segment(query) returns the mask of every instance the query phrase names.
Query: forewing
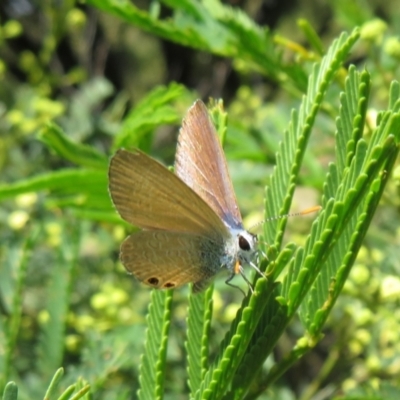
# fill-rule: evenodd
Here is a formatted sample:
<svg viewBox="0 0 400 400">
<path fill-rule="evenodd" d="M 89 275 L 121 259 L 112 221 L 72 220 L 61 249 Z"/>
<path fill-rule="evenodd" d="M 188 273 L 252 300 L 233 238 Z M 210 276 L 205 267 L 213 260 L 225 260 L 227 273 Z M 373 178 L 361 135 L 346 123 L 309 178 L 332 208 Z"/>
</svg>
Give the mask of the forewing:
<svg viewBox="0 0 400 400">
<path fill-rule="evenodd" d="M 175 173 L 205 201 L 217 214 L 222 219 L 232 228 L 242 228 L 242 220 L 229 174 L 225 157 L 214 126 L 210 119 L 207 109 L 202 101 L 198 99 L 189 110 L 183 122 L 178 139 L 178 143 L 175 164 Z"/>
<path fill-rule="evenodd" d="M 220 269 L 221 243 L 214 242 L 204 237 L 190 234 L 159 231 L 142 231 L 129 236 L 122 244 L 120 258 L 125 268 L 135 276 L 138 280 L 151 287 L 161 289 L 175 288 L 190 282 L 207 281 L 211 282 L 212 278 Z"/>
<path fill-rule="evenodd" d="M 131 152 L 121 149 L 111 159 L 109 171 L 109 189 L 113 203 L 123 219 L 132 224 L 141 228 L 167 230 L 181 232 L 188 232 L 207 235 L 215 235 L 224 236 L 228 235 L 228 231 L 218 216 L 197 194 L 175 175 L 162 165 L 139 150 Z"/>
</svg>

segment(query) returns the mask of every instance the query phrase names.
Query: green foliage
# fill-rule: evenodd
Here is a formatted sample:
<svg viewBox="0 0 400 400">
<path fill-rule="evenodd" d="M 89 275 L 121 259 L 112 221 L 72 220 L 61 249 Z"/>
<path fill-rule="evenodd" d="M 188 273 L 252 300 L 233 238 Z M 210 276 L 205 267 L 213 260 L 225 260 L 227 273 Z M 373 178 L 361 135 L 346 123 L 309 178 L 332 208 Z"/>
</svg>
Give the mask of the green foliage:
<svg viewBox="0 0 400 400">
<path fill-rule="evenodd" d="M 2 378 L 1 386 L 3 386 L 11 373 L 12 356 L 16 346 L 18 333 L 21 325 L 22 303 L 22 293 L 25 283 L 28 263 L 27 261 L 30 251 L 31 251 L 38 233 L 34 232 L 31 237 L 26 239 L 19 254 L 16 263 L 17 275 L 15 281 L 15 285 L 13 289 L 14 295 L 12 304 L 11 317 L 2 331 L 5 335 L 2 337 L 3 341 L 2 346 L 4 349 L 1 360 Z"/>
<path fill-rule="evenodd" d="M 188 372 L 188 385 L 190 389 L 191 397 L 194 397 L 206 374 L 209 366 L 209 354 L 210 334 L 212 311 L 212 300 L 213 286 L 212 286 L 204 292 L 196 295 L 192 293 L 189 298 L 189 302 L 187 324 L 187 339 L 186 343 Z"/>
<path fill-rule="evenodd" d="M 198 2 L 176 1 L 168 1 L 164 2 L 172 9 L 173 17 L 166 20 L 160 19 L 158 14 L 150 13 L 141 10 L 128 1 L 109 0 L 105 1 L 91 0 L 89 3 L 104 11 L 117 16 L 132 24 L 161 37 L 183 45 L 210 52 L 210 53 L 232 58 L 241 62 L 245 63 L 245 68 L 254 69 L 282 82 L 289 78 L 297 85 L 305 83 L 306 77 L 301 69 L 293 65 L 288 69 L 282 61 L 280 53 L 274 50 L 272 35 L 268 30 L 257 25 L 242 11 L 224 5 L 217 1 Z M 301 74 L 303 79 L 298 79 Z"/>
<path fill-rule="evenodd" d="M 140 382 L 141 388 L 138 393 L 139 399 L 163 399 L 165 373 L 166 369 L 166 358 L 168 334 L 169 330 L 172 297 L 173 291 L 152 291 L 151 302 L 149 308 L 149 312 L 147 318 L 148 326 L 146 336 L 146 342 L 145 351 L 142 359 L 140 373 Z"/>
<path fill-rule="evenodd" d="M 69 229 L 66 225 L 59 250 L 58 259 L 52 269 L 49 284 L 51 289 L 46 297 L 47 304 L 46 309 L 48 314 L 43 317 L 48 320 L 43 327 L 38 348 L 38 368 L 42 376 L 49 378 L 59 366 L 62 362 L 63 354 L 63 342 L 64 342 L 67 317 L 71 300 L 70 300 L 73 278 L 79 254 L 80 237 L 79 226 Z"/>
<path fill-rule="evenodd" d="M 264 202 L 265 223 L 260 241 L 260 264 L 266 277 L 254 276 L 254 291 L 242 298 L 217 279 L 212 287 L 197 296 L 183 290 L 145 292 L 114 268 L 116 251 L 127 230 L 133 230 L 115 214 L 107 189 L 108 158 L 120 147 L 137 147 L 171 162 L 172 151 L 162 149 L 156 131 L 164 125 L 179 125 L 182 115 L 197 95 L 176 82 L 156 86 L 131 107 L 127 92 L 116 93 L 110 82 L 81 65 L 63 73 L 48 66 L 66 37 L 75 43 L 81 61 L 86 50 L 79 46 L 88 15 L 67 1 L 58 12 L 45 4 L 42 10 L 48 21 L 48 31 L 37 52 L 25 51 L 18 55 L 18 65 L 26 76 L 21 84 L 3 78 L 13 70 L 1 60 L 0 127 L 6 138 L 0 140 L 4 178 L 0 185 L 0 224 L 8 229 L 0 230 L 0 387 L 4 399 L 46 398 L 73 399 L 94 397 L 128 399 L 135 393 L 139 399 L 161 399 L 168 396 L 196 399 L 263 399 L 268 389 L 274 398 L 283 398 L 282 389 L 290 387 L 279 379 L 323 342 L 325 332 L 338 338 L 314 378 L 302 376 L 303 400 L 310 398 L 327 384 L 348 397 L 398 398 L 397 374 L 399 322 L 395 313 L 400 285 L 394 261 L 399 255 L 394 237 L 398 239 L 397 225 L 386 230 L 373 221 L 382 198 L 395 210 L 398 195 L 391 177 L 400 145 L 400 84 L 392 78 L 398 73 L 399 45 L 387 24 L 377 19 L 367 6 L 362 12 L 350 2 L 336 2 L 333 11 L 345 30 L 329 47 L 310 22 L 301 18 L 297 24 L 312 49 L 254 22 L 245 12 L 213 0 L 200 2 L 180 1 L 152 2 L 149 12 L 126 0 L 89 1 L 99 15 L 123 22 L 167 41 L 231 60 L 233 68 L 247 84 L 255 76 L 266 78 L 284 92 L 268 105 L 262 84 L 253 91 L 243 84 L 225 111 L 222 100 L 212 102 L 210 111 L 227 154 L 240 203 L 245 210 L 257 208 L 250 191 L 269 176 Z M 288 213 L 297 199 L 295 188 L 312 185 L 322 207 L 304 236 L 293 236 L 288 218 L 273 218 Z M 8 41 L 22 35 L 26 26 L 10 20 L 0 28 L 0 51 L 6 56 L 12 48 Z M 365 70 L 349 63 L 351 52 L 365 54 Z M 343 353 L 351 355 L 346 378 L 332 373 L 343 366 Z M 372 383 L 355 387 L 360 369 Z M 294 388 L 290 398 L 300 398 Z M 322 152 L 326 142 L 331 143 L 327 152 Z M 328 154 L 329 164 L 321 162 Z"/>
</svg>

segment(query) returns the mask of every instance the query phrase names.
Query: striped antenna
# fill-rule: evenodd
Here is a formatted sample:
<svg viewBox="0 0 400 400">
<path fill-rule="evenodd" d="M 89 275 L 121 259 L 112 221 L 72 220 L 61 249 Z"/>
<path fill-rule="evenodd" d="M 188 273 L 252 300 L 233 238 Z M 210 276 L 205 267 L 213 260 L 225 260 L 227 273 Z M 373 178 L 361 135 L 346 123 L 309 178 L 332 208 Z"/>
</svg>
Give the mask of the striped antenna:
<svg viewBox="0 0 400 400">
<path fill-rule="evenodd" d="M 299 212 L 286 214 L 277 216 L 271 217 L 265 220 L 259 222 L 251 227 L 249 230 L 250 231 L 266 222 L 269 222 L 275 220 L 281 219 L 287 217 L 301 216 L 320 211 L 323 208 L 320 206 L 313 206 L 311 207 L 306 209 Z"/>
</svg>

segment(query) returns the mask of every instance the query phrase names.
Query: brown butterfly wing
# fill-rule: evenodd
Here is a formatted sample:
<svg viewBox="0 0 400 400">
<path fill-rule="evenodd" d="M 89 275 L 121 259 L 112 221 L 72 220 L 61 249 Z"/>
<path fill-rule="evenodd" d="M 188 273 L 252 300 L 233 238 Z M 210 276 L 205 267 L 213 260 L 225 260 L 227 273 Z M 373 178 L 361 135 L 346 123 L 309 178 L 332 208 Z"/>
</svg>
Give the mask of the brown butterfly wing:
<svg viewBox="0 0 400 400">
<path fill-rule="evenodd" d="M 140 281 L 153 288 L 164 289 L 175 288 L 190 282 L 211 282 L 213 276 L 220 271 L 220 261 L 222 256 L 223 244 L 219 243 L 198 235 L 160 231 L 142 231 L 129 236 L 122 244 L 120 258 L 126 269 L 130 272 Z M 201 289 L 205 289 L 206 285 L 202 285 Z"/>
<path fill-rule="evenodd" d="M 109 171 L 109 190 L 114 204 L 123 219 L 136 226 L 148 229 L 156 229 L 180 232 L 188 232 L 212 236 L 216 234 L 224 236 L 228 235 L 228 231 L 216 213 L 190 188 L 174 174 L 162 165 L 139 150 L 131 152 L 121 149 L 111 159 Z"/>
<path fill-rule="evenodd" d="M 210 119 L 207 109 L 202 101 L 198 99 L 189 110 L 183 122 L 178 139 L 175 166 L 175 173 L 205 201 L 215 212 L 215 213 L 231 227 L 242 228 L 242 220 L 229 174 L 225 157 L 214 126 Z"/>
</svg>

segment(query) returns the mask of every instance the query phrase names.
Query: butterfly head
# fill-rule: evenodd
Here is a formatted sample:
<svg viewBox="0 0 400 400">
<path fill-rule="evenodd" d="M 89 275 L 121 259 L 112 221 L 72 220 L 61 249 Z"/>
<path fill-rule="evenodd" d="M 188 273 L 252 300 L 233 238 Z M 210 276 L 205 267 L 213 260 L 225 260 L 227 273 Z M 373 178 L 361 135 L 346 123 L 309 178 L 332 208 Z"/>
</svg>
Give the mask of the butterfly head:
<svg viewBox="0 0 400 400">
<path fill-rule="evenodd" d="M 252 285 L 245 275 L 243 266 L 248 265 L 250 266 L 263 276 L 262 272 L 258 268 L 254 262 L 258 254 L 258 249 L 257 245 L 258 241 L 257 236 L 243 229 L 231 229 L 231 240 L 227 243 L 224 264 L 230 272 L 230 276 L 226 281 L 227 284 L 240 290 L 244 293 L 239 287 L 229 282 L 238 274 L 240 274 L 246 282 L 253 293 Z"/>
<path fill-rule="evenodd" d="M 257 248 L 257 244 L 258 240 L 256 235 L 244 230 L 243 230 L 238 233 L 236 237 L 237 255 L 238 260 L 242 263 L 246 264 L 250 264 L 254 258 L 258 251 Z"/>
<path fill-rule="evenodd" d="M 237 264 L 244 265 L 251 264 L 258 252 L 257 243 L 258 241 L 257 236 L 243 229 L 231 229 L 231 239 L 227 242 L 226 249 L 226 261 L 225 265 L 232 271 L 237 274 L 240 271 L 236 271 Z"/>
</svg>

